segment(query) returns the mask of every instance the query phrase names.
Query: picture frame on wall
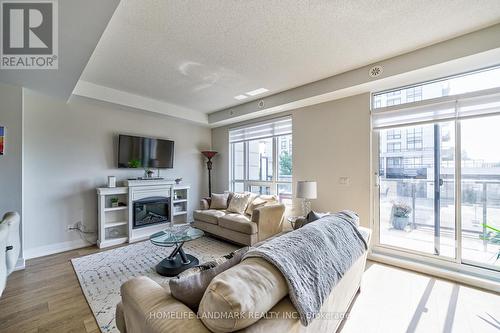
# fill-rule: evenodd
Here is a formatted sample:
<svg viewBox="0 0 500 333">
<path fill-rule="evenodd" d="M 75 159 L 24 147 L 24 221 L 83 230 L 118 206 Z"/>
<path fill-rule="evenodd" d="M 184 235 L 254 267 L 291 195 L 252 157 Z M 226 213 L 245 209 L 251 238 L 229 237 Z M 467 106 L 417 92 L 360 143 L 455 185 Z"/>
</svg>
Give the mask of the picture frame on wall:
<svg viewBox="0 0 500 333">
<path fill-rule="evenodd" d="M 0 126 L 0 156 L 4 155 L 5 149 L 5 128 L 2 126 Z"/>
</svg>

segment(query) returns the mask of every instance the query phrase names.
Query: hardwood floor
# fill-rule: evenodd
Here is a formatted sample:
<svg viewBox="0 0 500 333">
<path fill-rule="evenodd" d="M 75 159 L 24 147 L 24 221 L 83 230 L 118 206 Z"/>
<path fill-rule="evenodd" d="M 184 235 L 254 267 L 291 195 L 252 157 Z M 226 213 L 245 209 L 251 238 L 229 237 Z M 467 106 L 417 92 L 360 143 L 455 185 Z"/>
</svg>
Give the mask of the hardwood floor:
<svg viewBox="0 0 500 333">
<path fill-rule="evenodd" d="M 369 262 L 363 279 L 362 290 L 351 307 L 349 316 L 342 328 L 342 333 L 431 332 L 500 332 L 500 296 L 498 295 L 425 275 L 377 263 Z M 27 261 L 26 270 L 14 272 L 9 278 L 6 289 L 0 300 L 0 332 L 10 333 L 33 332 L 72 332 L 99 333 L 98 326 L 82 292 L 69 259 L 101 251 L 94 246 Z"/>
<path fill-rule="evenodd" d="M 100 331 L 82 292 L 78 280 L 69 259 L 100 251 L 97 247 L 90 247 L 26 261 L 26 270 L 13 272 L 8 279 L 6 288 L 0 300 L 0 332 L 10 332 L 14 333 L 27 332 L 77 332 L 96 333 Z"/>
<path fill-rule="evenodd" d="M 345 322 L 341 333 L 371 333 L 402 332 L 411 333 L 415 332 L 430 333 L 496 333 L 500 332 L 500 295 L 488 292 L 441 279 L 407 270 L 372 262 L 368 262 L 363 278 L 361 291 L 351 308 L 348 318 Z"/>
</svg>

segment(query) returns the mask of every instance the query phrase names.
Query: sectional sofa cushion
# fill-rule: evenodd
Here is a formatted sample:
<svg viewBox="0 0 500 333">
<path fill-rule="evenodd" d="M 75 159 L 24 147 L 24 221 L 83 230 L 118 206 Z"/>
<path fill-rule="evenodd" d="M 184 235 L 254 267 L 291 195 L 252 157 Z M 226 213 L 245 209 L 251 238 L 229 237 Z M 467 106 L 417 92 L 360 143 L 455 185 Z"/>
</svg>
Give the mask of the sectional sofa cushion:
<svg viewBox="0 0 500 333">
<path fill-rule="evenodd" d="M 223 216 L 227 214 L 225 210 L 216 210 L 210 209 L 208 210 L 196 210 L 193 212 L 193 216 L 195 220 L 197 220 L 213 224 L 218 224 L 218 219 Z"/>
<path fill-rule="evenodd" d="M 216 276 L 209 285 L 199 305 L 198 315 L 208 329 L 214 332 L 233 332 L 247 327 L 258 321 L 260 317 L 255 314 L 264 314 L 288 294 L 288 288 L 285 280 L 281 273 L 270 263 L 260 258 L 249 258 L 242 261 L 239 265 L 235 266 Z M 214 313 L 224 313 L 224 317 L 209 316 Z"/>
<path fill-rule="evenodd" d="M 213 261 L 208 262 L 189 269 L 183 272 L 169 281 L 169 285 L 172 296 L 180 301 L 196 312 L 206 289 L 214 277 L 241 262 L 243 255 L 248 251 L 249 247 L 244 247 L 219 258 Z"/>
<path fill-rule="evenodd" d="M 257 233 L 258 227 L 256 223 L 251 221 L 249 217 L 245 215 L 229 213 L 219 219 L 219 226 L 231 230 L 251 235 Z"/>
</svg>

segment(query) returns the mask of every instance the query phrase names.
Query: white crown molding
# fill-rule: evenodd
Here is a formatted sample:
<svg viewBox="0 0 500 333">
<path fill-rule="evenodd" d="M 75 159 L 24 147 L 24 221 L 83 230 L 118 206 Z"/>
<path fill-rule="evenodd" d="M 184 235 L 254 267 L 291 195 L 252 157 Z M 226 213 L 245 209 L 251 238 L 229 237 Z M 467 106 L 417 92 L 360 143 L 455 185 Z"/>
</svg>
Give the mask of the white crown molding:
<svg viewBox="0 0 500 333">
<path fill-rule="evenodd" d="M 173 117 L 182 119 L 204 125 L 208 126 L 208 116 L 201 112 L 186 108 L 166 102 L 126 92 L 112 88 L 81 80 L 79 80 L 73 91 L 73 95 L 77 95 L 102 101 L 116 104 L 152 112 Z"/>
</svg>

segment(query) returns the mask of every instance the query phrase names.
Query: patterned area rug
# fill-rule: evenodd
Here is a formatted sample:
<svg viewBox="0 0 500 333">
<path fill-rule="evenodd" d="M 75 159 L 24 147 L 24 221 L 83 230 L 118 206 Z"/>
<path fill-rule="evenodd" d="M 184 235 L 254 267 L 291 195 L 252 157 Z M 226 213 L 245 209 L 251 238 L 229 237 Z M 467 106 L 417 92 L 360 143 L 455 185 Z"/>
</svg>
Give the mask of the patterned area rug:
<svg viewBox="0 0 500 333">
<path fill-rule="evenodd" d="M 72 263 L 87 301 L 90 306 L 102 332 L 118 333 L 115 322 L 115 305 L 120 302 L 120 287 L 125 281 L 138 276 L 147 276 L 161 285 L 168 284 L 170 278 L 162 276 L 156 273 L 155 268 L 156 264 L 169 255 L 173 249 L 156 246 L 147 241 L 146 241 L 78 258 L 72 259 Z M 203 237 L 196 240 L 185 243 L 183 247 L 186 253 L 191 254 L 198 258 L 201 263 L 212 260 L 236 250 L 238 246 L 208 237 Z"/>
</svg>

